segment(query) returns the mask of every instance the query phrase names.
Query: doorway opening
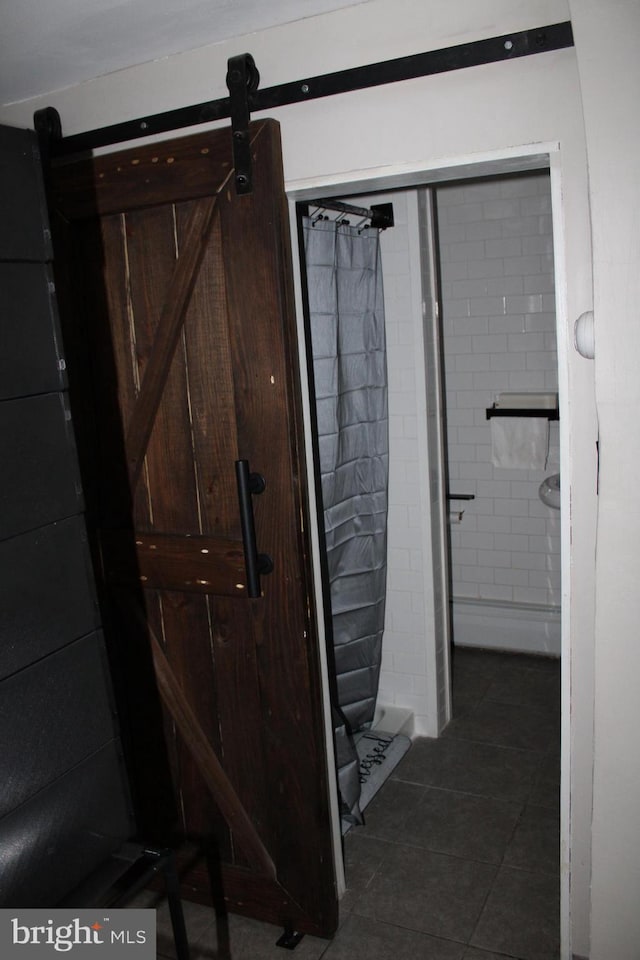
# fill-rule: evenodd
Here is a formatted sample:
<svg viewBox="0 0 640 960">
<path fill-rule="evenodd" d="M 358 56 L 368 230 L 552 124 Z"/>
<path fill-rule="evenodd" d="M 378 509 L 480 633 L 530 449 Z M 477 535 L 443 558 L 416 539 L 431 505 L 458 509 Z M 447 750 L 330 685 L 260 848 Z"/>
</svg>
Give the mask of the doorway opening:
<svg viewBox="0 0 640 960">
<path fill-rule="evenodd" d="M 554 395 L 557 403 L 558 382 L 552 210 L 549 168 L 537 158 L 517 171 L 464 170 L 463 178 L 450 173 L 429 186 L 405 185 L 380 192 L 333 188 L 332 195 L 364 206 L 393 202 L 395 227 L 381 235 L 389 368 L 390 447 L 388 589 L 379 696 L 379 706 L 406 709 L 411 716 L 405 728 L 412 737 L 438 737 L 451 718 L 451 651 L 459 646 L 560 657 L 560 513 L 541 501 L 538 489 L 549 476 L 559 473 L 560 447 L 557 422 L 547 420 L 530 462 L 501 466 L 488 410 L 506 393 Z M 310 203 L 314 195 L 306 188 L 303 200 Z M 328 194 L 324 185 L 315 197 Z"/>
</svg>

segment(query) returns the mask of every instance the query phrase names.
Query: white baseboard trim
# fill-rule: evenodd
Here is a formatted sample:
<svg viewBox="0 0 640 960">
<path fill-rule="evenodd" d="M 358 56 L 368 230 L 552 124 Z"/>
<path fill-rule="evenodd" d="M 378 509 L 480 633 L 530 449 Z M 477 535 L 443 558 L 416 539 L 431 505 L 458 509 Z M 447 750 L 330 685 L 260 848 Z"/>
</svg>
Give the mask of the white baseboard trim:
<svg viewBox="0 0 640 960">
<path fill-rule="evenodd" d="M 412 739 L 423 737 L 434 738 L 440 735 L 433 728 L 433 724 L 429 722 L 428 718 L 418 715 L 417 714 L 414 718 L 413 728 L 411 734 Z"/>
<path fill-rule="evenodd" d="M 515 604 L 467 600 L 463 598 L 452 600 L 452 617 L 453 641 L 456 645 L 560 657 L 561 643 L 560 609 L 554 607 L 545 607 L 528 604 Z"/>
</svg>

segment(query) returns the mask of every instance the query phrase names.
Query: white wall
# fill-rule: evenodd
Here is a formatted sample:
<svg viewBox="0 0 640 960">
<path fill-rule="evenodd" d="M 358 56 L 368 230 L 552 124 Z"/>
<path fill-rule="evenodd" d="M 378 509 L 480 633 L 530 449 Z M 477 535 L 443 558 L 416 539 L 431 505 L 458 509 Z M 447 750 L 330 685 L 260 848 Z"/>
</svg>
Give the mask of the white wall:
<svg viewBox="0 0 640 960">
<path fill-rule="evenodd" d="M 570 49 L 290 106 L 272 112 L 281 121 L 287 185 L 293 195 L 333 184 L 351 184 L 354 189 L 384 189 L 404 178 L 405 186 L 462 164 L 551 151 L 557 231 L 555 246 L 558 310 L 559 385 L 562 405 L 561 440 L 567 454 L 563 488 L 563 611 L 566 648 L 572 647 L 572 709 L 569 715 L 569 657 L 565 658 L 565 751 L 571 741 L 574 757 L 573 784 L 580 796 L 590 796 L 591 725 L 589 687 L 592 677 L 595 485 L 595 418 L 592 394 L 592 364 L 577 357 L 570 345 L 572 325 L 578 315 L 592 307 L 590 236 L 583 121 L 575 51 Z M 263 86 L 568 19 L 566 0 L 464 0 L 373 0 L 366 4 L 131 69 L 34 101 L 1 109 L 1 122 L 30 126 L 34 109 L 51 104 L 59 109 L 66 134 L 225 95 L 226 58 L 248 49 L 257 60 Z M 572 822 L 574 951 L 586 954 L 590 839 L 588 818 L 582 810 Z M 568 780 L 564 777 L 564 879 L 567 875 Z M 600 708 L 622 703 L 609 682 L 602 690 Z M 596 79 L 610 69 L 607 62 L 591 69 Z M 613 564 L 601 574 L 605 590 Z M 606 777 L 600 778 L 602 793 L 606 797 Z M 617 828 L 624 829 L 623 810 Z M 627 483 L 624 504 L 630 503 Z"/>
<path fill-rule="evenodd" d="M 428 649 L 428 613 L 425 603 L 425 565 L 430 569 L 431 544 L 425 529 L 424 502 L 421 478 L 426 476 L 423 445 L 419 442 L 419 396 L 417 363 L 422 362 L 423 346 L 419 338 L 421 318 L 420 262 L 415 217 L 410 217 L 411 208 L 416 209 L 416 191 L 367 195 L 365 204 L 393 202 L 395 226 L 380 235 L 383 276 L 387 344 L 389 419 L 389 447 L 388 587 L 379 702 L 405 708 L 414 712 L 414 734 L 438 736 L 438 705 L 428 696 L 430 676 L 434 669 L 434 655 Z"/>
<path fill-rule="evenodd" d="M 438 735 L 452 717 L 451 668 L 451 638 L 449 532 L 446 467 L 446 436 L 444 372 L 442 368 L 442 340 L 441 336 L 437 225 L 434 188 L 424 187 L 417 190 L 417 234 L 420 251 L 422 315 L 420 319 L 420 337 L 424 348 L 416 358 L 418 392 L 420 401 L 419 434 L 423 476 L 422 484 L 425 539 L 431 543 L 430 561 L 425 564 L 424 587 L 428 626 L 432 639 L 428 647 L 432 670 L 428 686 L 429 703 L 436 718 Z"/>
<path fill-rule="evenodd" d="M 640 353 L 640 174 L 640 127 L 638 111 L 640 76 L 637 42 L 640 35 L 640 6 L 633 0 L 572 0 L 571 4 L 584 102 L 592 212 L 594 267 L 594 314 L 596 326 L 596 392 L 600 430 L 601 467 L 597 541 L 595 697 L 595 727 L 591 960 L 630 960 L 640 955 L 640 752 L 638 748 L 640 655 L 640 596 L 639 585 L 640 501 L 628 493 L 627 479 L 637 477 L 640 463 L 640 382 L 638 357 Z"/>
</svg>

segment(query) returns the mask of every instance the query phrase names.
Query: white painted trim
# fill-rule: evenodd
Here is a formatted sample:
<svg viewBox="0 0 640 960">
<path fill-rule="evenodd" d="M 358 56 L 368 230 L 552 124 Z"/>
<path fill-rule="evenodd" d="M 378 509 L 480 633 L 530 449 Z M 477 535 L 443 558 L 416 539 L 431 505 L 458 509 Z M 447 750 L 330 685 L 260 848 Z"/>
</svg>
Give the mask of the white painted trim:
<svg viewBox="0 0 640 960">
<path fill-rule="evenodd" d="M 434 605 L 441 604 L 440 619 L 434 609 L 433 625 L 435 646 L 434 667 L 438 721 L 437 736 L 451 720 L 453 708 L 452 702 L 450 653 L 452 634 L 450 605 L 449 506 L 447 500 L 445 425 L 446 409 L 442 357 L 443 336 L 440 304 L 441 296 L 438 263 L 438 239 L 435 221 L 435 194 L 433 188 L 423 187 L 417 191 L 419 245 L 423 262 L 421 274 L 422 294 L 422 308 L 421 327 L 423 335 L 419 382 L 424 381 L 425 413 L 424 441 L 426 474 L 424 484 L 430 523 L 436 525 L 440 551 L 440 582 L 432 587 Z M 438 474 L 437 495 L 439 501 L 434 510 L 434 500 L 431 457 L 432 438 L 438 449 Z M 447 679 L 444 689 L 438 685 L 438 660 Z M 429 305 L 427 307 L 425 284 L 427 275 L 431 284 Z M 429 352 L 434 358 L 431 369 L 428 360 Z M 428 386 L 429 376 L 434 380 L 430 391 Z M 434 553 L 432 539 L 431 545 L 432 567 Z M 432 314 L 427 320 L 427 311 Z"/>
<path fill-rule="evenodd" d="M 297 326 L 300 383 L 301 387 L 305 447 L 310 524 L 309 537 L 312 555 L 313 586 L 317 619 L 317 631 L 319 647 L 324 716 L 325 739 L 327 746 L 327 773 L 337 893 L 340 899 L 346 891 L 341 824 L 339 808 L 337 773 L 334 749 L 334 734 L 331 708 L 322 587 L 319 534 L 316 520 L 317 508 L 312 447 L 308 440 L 312 433 L 311 423 L 310 392 L 306 353 L 300 259 L 298 255 L 297 236 L 297 222 L 295 201 L 289 199 L 290 228 L 292 240 L 292 260 Z"/>
<path fill-rule="evenodd" d="M 425 185 L 460 179 L 471 178 L 549 168 L 549 154 L 560 150 L 557 142 L 537 143 L 451 158 L 442 158 L 430 162 L 414 163 L 397 163 L 389 165 L 340 172 L 324 177 L 286 181 L 285 188 L 290 198 L 296 201 L 317 198 L 321 191 L 329 195 L 346 195 L 351 192 L 381 192 L 387 190 Z"/>
<path fill-rule="evenodd" d="M 481 600 L 453 599 L 452 604 L 453 631 L 456 645 L 559 657 L 561 652 L 561 618 L 559 608 Z"/>
<path fill-rule="evenodd" d="M 418 468 L 423 474 L 419 487 L 421 531 L 423 548 L 422 563 L 424 605 L 426 681 L 427 688 L 426 715 L 421 717 L 422 725 L 421 735 L 435 738 L 439 736 L 438 674 L 434 606 L 435 602 L 433 557 L 431 545 L 433 536 L 429 487 L 429 468 L 426 371 L 423 359 L 425 355 L 424 325 L 422 309 L 423 289 L 421 255 L 421 244 L 417 189 L 407 194 L 407 225 L 409 245 L 408 250 L 410 273 L 411 298 L 414 332 L 416 409 L 418 462 Z"/>
<path fill-rule="evenodd" d="M 571 546 L 571 487 L 573 474 L 570 443 L 569 351 L 571 347 L 568 331 L 573 325 L 569 323 L 567 300 L 568 278 L 567 273 L 561 160 L 559 148 L 549 153 L 554 256 L 556 335 L 558 364 L 560 471 L 562 477 L 560 521 L 561 533 L 561 770 L 560 805 L 560 924 L 561 960 L 568 960 L 571 955 L 571 892 L 570 888 L 571 848 L 571 610 L 572 569 L 570 552 Z"/>
<path fill-rule="evenodd" d="M 561 829 L 561 960 L 569 960 L 571 953 L 570 876 L 570 657 L 571 650 L 570 597 L 570 509 L 571 465 L 569 439 L 570 417 L 568 367 L 568 337 L 567 282 L 560 149 L 559 142 L 531 144 L 422 163 L 396 164 L 335 173 L 329 176 L 285 182 L 292 213 L 292 230 L 295 243 L 295 201 L 313 198 L 322 192 L 346 195 L 351 192 L 373 192 L 458 179 L 550 167 L 551 181 L 556 288 L 556 325 L 558 360 L 560 426 L 560 458 L 563 477 L 561 500 L 562 521 L 561 526 L 562 609 L 561 618 L 562 688 Z M 302 313 L 299 266 L 296 262 L 296 308 L 301 319 Z M 342 853 L 335 860 L 342 870 Z M 419 718 L 416 718 L 415 734 L 419 735 Z M 337 886 L 345 881 L 343 872 Z M 318 604 L 319 617 L 323 606 Z"/>
</svg>

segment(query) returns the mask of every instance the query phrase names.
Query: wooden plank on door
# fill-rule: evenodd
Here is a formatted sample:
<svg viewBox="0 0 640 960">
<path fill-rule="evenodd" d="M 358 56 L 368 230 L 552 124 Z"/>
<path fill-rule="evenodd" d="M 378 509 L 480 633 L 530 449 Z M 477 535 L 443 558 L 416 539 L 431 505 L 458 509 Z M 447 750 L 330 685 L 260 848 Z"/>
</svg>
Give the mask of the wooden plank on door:
<svg viewBox="0 0 640 960">
<path fill-rule="evenodd" d="M 93 475 L 96 531 L 101 542 L 107 594 L 129 596 L 119 609 L 144 609 L 144 623 L 168 706 L 165 729 L 185 847 L 185 893 L 203 900 L 219 893 L 229 909 L 328 936 L 337 923 L 319 651 L 313 611 L 295 322 L 292 307 L 289 240 L 277 124 L 263 120 L 250 126 L 255 177 L 253 194 L 237 197 L 232 185 L 230 131 L 215 131 L 75 163 L 62 162 L 54 173 L 52 195 L 66 239 L 62 247 L 77 254 L 65 300 L 84 321 L 99 466 Z M 241 529 L 234 464 L 242 458 L 267 479 L 265 492 L 253 498 L 258 549 L 273 556 L 274 573 L 262 579 L 262 596 L 250 600 L 241 571 Z M 140 642 L 139 617 L 116 614 L 127 648 Z M 218 858 L 213 887 L 209 886 L 212 849 Z M 239 803 L 225 801 L 226 782 Z M 83 329 L 76 318 L 69 325 L 78 335 Z M 207 856 L 191 863 L 194 848 Z"/>
</svg>

